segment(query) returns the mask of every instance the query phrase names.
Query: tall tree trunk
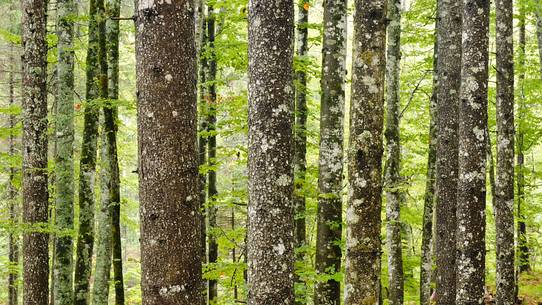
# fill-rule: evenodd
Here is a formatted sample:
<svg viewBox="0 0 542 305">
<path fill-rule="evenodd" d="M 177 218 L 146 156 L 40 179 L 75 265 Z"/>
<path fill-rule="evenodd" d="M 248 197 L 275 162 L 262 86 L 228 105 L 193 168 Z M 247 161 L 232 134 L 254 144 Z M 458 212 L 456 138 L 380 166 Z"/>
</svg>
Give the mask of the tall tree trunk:
<svg viewBox="0 0 542 305">
<path fill-rule="evenodd" d="M 17 232 L 10 232 L 8 238 L 8 255 L 9 263 L 8 288 L 8 305 L 17 305 L 19 292 L 17 280 L 18 281 L 19 276 L 18 272 L 19 256 L 19 237 Z M 19 223 L 19 209 L 17 201 L 17 190 L 15 184 L 16 168 L 11 165 L 9 169 L 8 188 L 9 221 L 14 225 Z M 15 106 L 15 82 L 14 75 L 16 67 L 13 46 L 10 44 L 9 53 L 9 69 L 10 69 L 8 82 L 9 90 L 9 106 L 12 110 Z M 15 147 L 15 138 L 16 118 L 15 114 L 10 113 L 9 118 L 9 157 L 15 157 L 16 152 Z"/>
<path fill-rule="evenodd" d="M 388 0 L 388 18 L 390 22 L 387 27 L 388 35 L 386 67 L 387 92 L 387 115 L 385 136 L 386 140 L 387 156 L 385 171 L 386 195 L 387 202 L 386 213 L 386 224 L 388 256 L 388 284 L 389 293 L 388 297 L 390 305 L 402 305 L 404 298 L 404 282 L 402 252 L 400 209 L 402 198 L 400 167 L 401 152 L 400 139 L 400 67 L 401 52 L 400 48 L 401 20 L 401 0 Z"/>
<path fill-rule="evenodd" d="M 498 0 L 496 4 L 496 22 L 497 28 L 496 35 L 497 87 L 497 177 L 495 185 L 495 211 L 496 233 L 496 305 L 511 305 L 515 304 L 514 223 L 514 91 L 513 9 L 513 0 Z"/>
<path fill-rule="evenodd" d="M 438 137 L 437 114 L 438 70 L 437 72 L 438 50 L 438 41 L 435 36 L 433 59 L 433 67 L 432 92 L 429 105 L 430 120 L 429 131 L 429 142 L 426 181 L 424 202 L 421 254 L 420 271 L 420 305 L 429 305 L 431 297 L 431 280 L 433 277 L 433 259 L 434 237 L 433 233 L 434 227 L 434 211 L 436 195 L 436 190 L 435 186 L 436 178 L 436 158 Z M 438 17 L 435 26 L 438 29 Z"/>
<path fill-rule="evenodd" d="M 536 28 L 538 47 L 539 55 L 540 73 L 542 78 L 542 2 L 539 0 L 537 2 L 536 19 Z"/>
<path fill-rule="evenodd" d="M 294 304 L 294 210 L 292 204 L 294 183 L 293 166 L 293 123 L 294 113 L 293 58 L 294 16 L 293 0 L 252 0 L 249 4 L 249 158 L 248 166 L 249 184 L 248 227 L 248 304 Z"/>
<path fill-rule="evenodd" d="M 76 3 L 72 0 L 62 0 L 57 2 L 57 12 L 58 62 L 57 67 L 56 125 L 55 190 L 56 195 L 55 204 L 55 216 L 56 228 L 61 232 L 55 239 L 54 268 L 55 280 L 53 284 L 54 304 L 61 305 L 73 303 L 73 239 L 71 232 L 74 228 L 74 182 L 73 178 L 74 172 L 73 147 L 74 135 L 74 53 L 73 47 L 74 21 L 77 14 Z"/>
<path fill-rule="evenodd" d="M 459 128 L 459 173 L 457 199 L 457 266 L 456 303 L 460 305 L 483 304 L 485 282 L 485 219 L 486 197 L 487 119 L 489 20 L 489 1 L 483 0 L 466 0 L 463 10 L 462 59 Z"/>
<path fill-rule="evenodd" d="M 92 257 L 94 242 L 94 215 L 95 209 L 94 186 L 97 152 L 98 125 L 99 109 L 95 103 L 98 98 L 107 98 L 107 68 L 105 48 L 105 23 L 104 4 L 103 0 L 91 0 L 89 8 L 89 36 L 86 63 L 86 103 L 84 114 L 84 125 L 80 164 L 79 187 L 79 225 L 75 266 L 74 297 L 76 305 L 86 305 L 89 301 L 89 284 L 92 266 Z"/>
<path fill-rule="evenodd" d="M 458 126 L 459 96 L 461 80 L 461 47 L 462 5 L 461 1 L 439 0 L 437 5 L 438 13 L 437 41 L 438 45 L 437 70 L 439 83 L 437 93 L 437 128 L 438 132 L 436 188 L 437 192 L 436 199 L 436 234 L 435 238 L 436 260 L 436 305 L 454 305 L 456 292 L 456 238 L 457 222 L 456 217 L 458 173 Z"/>
<path fill-rule="evenodd" d="M 207 27 L 208 51 L 210 55 L 208 62 L 209 67 L 207 81 L 208 82 L 207 89 L 208 90 L 206 98 L 208 105 L 207 109 L 208 111 L 206 120 L 208 125 L 208 160 L 209 166 L 216 167 L 216 126 L 217 120 L 216 115 L 217 107 L 216 81 L 217 67 L 215 49 L 214 45 L 215 39 L 215 15 L 213 7 L 209 4 L 207 18 Z M 216 232 L 214 232 L 217 226 L 217 209 L 216 205 L 217 187 L 217 180 L 216 169 L 212 168 L 208 173 L 208 189 L 209 203 L 207 211 L 208 223 L 208 264 L 216 263 L 218 258 L 218 245 L 216 239 Z M 209 280 L 208 295 L 209 302 L 213 303 L 217 301 L 218 289 L 216 279 Z"/>
<path fill-rule="evenodd" d="M 110 103 L 104 109 L 106 139 L 108 143 L 108 158 L 110 173 L 109 203 L 111 218 L 112 254 L 113 275 L 115 295 L 115 305 L 122 305 L 125 303 L 124 290 L 122 248 L 121 230 L 120 221 L 121 207 L 120 184 L 120 176 L 118 160 L 117 138 L 118 128 L 118 108 L 115 104 L 119 98 L 119 39 L 120 31 L 119 20 L 113 20 L 120 15 L 121 0 L 108 0 L 105 4 L 107 20 L 106 22 L 107 56 L 108 82 L 108 95 Z"/>
<path fill-rule="evenodd" d="M 320 133 L 319 168 L 319 189 L 317 223 L 316 270 L 318 274 L 334 274 L 341 271 L 341 249 L 339 243 L 342 233 L 342 198 L 343 176 L 343 138 L 345 98 L 347 20 L 347 0 L 330 0 L 324 2 L 324 29 L 322 63 Z M 322 282 L 316 282 L 314 301 L 315 305 L 340 305 L 340 282 L 332 279 Z"/>
<path fill-rule="evenodd" d="M 141 0 L 137 1 L 136 40 L 139 154 L 139 184 L 141 225 L 142 305 L 169 304 L 189 305 L 202 303 L 201 284 L 201 239 L 198 164 L 197 129 L 196 60 L 194 29 L 195 25 L 193 1 L 156 2 Z"/>
<path fill-rule="evenodd" d="M 23 305 L 47 305 L 49 288 L 48 283 L 49 270 L 48 235 L 42 229 L 48 225 L 48 195 L 47 154 L 48 145 L 47 132 L 47 99 L 46 83 L 47 61 L 46 22 L 46 1 L 22 0 L 22 40 L 23 46 L 22 69 L 23 141 L 23 161 L 22 174 L 23 196 L 23 223 L 28 227 L 23 236 Z"/>
<path fill-rule="evenodd" d="M 530 270 L 529 251 L 526 233 L 527 229 L 525 220 L 526 218 L 522 211 L 523 205 L 525 201 L 525 176 L 524 153 L 525 149 L 524 144 L 524 124 L 526 107 L 525 106 L 525 94 L 524 90 L 525 76 L 526 46 L 526 21 L 525 4 L 520 1 L 519 8 L 519 19 L 518 17 L 519 35 L 518 68 L 519 72 L 518 79 L 520 91 L 518 110 L 517 145 L 517 204 L 518 230 L 517 235 L 518 241 L 517 254 L 519 273 L 525 272 Z"/>
<path fill-rule="evenodd" d="M 295 222 L 294 233 L 294 248 L 300 248 L 306 244 L 306 223 L 305 219 L 306 209 L 306 203 L 304 191 L 305 178 L 306 174 L 306 160 L 307 144 L 306 127 L 308 111 L 307 108 L 307 75 L 304 67 L 302 67 L 295 72 L 295 112 L 294 145 L 294 215 Z M 301 59 L 307 56 L 308 46 L 308 26 L 309 8 L 307 0 L 297 0 L 298 4 L 298 12 L 296 28 L 296 41 L 297 45 L 296 56 Z M 296 273 L 295 278 L 295 284 L 299 286 L 298 289 L 302 291 L 301 295 L 296 295 L 297 303 L 301 304 L 306 303 L 306 287 L 304 282 Z M 304 251 L 297 251 L 296 261 L 302 262 L 304 258 Z"/>
<path fill-rule="evenodd" d="M 348 160 L 349 194 L 347 214 L 345 300 L 345 305 L 364 304 L 376 304 L 380 299 L 381 242 L 380 238 L 382 193 L 382 165 L 383 143 L 382 137 L 384 110 L 384 93 L 386 26 L 387 0 L 355 0 L 354 28 L 352 96 L 350 114 L 350 139 Z"/>
</svg>

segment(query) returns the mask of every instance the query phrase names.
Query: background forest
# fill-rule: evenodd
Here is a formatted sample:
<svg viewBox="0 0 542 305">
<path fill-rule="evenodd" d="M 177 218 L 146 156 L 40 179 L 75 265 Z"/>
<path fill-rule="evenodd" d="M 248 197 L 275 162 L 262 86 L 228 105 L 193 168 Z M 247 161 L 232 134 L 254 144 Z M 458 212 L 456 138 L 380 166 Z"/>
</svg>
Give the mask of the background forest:
<svg viewBox="0 0 542 305">
<path fill-rule="evenodd" d="M 118 82 L 118 98 L 105 99 L 95 94 L 95 102 L 109 105 L 118 128 L 116 135 L 120 192 L 120 240 L 108 243 L 113 237 L 108 220 L 113 210 L 102 207 L 111 193 L 107 186 L 111 165 L 108 153 L 108 118 L 101 113 L 94 127 L 100 129 L 97 141 L 96 182 L 89 194 L 96 197 L 96 206 L 81 206 L 79 190 L 80 164 L 89 92 L 87 81 L 89 66 L 98 66 L 99 56 L 89 57 L 89 53 L 98 50 L 91 44 L 100 30 L 110 33 L 110 25 L 105 29 L 89 28 L 89 23 L 100 18 L 88 13 L 100 13 L 99 1 L 75 0 L 73 47 L 66 47 L 74 53 L 73 87 L 74 135 L 73 139 L 75 194 L 73 229 L 61 227 L 55 219 L 57 204 L 57 170 L 58 143 L 64 139 L 57 126 L 67 126 L 57 114 L 64 97 L 58 89 L 59 47 L 66 48 L 58 34 L 65 0 L 52 0 L 47 4 L 47 63 L 48 122 L 49 224 L 41 229 L 49 234 L 50 268 L 55 271 L 57 238 L 68 236 L 77 239 L 77 229 L 86 223 L 94 229 L 94 259 L 89 267 L 92 302 L 99 305 L 102 296 L 114 303 L 118 267 L 122 273 L 125 304 L 141 304 L 140 229 L 138 187 L 138 150 L 136 80 L 134 9 L 133 1 L 105 0 L 105 11 L 108 15 L 116 5 L 120 5 L 118 15 L 107 19 L 119 25 Z M 208 0 L 200 5 L 199 20 L 204 26 L 196 43 L 199 53 L 198 109 L 200 149 L 200 175 L 205 181 L 205 201 L 207 258 L 202 271 L 210 291 L 211 304 L 237 304 L 246 302 L 246 284 L 247 260 L 246 249 L 248 190 L 248 70 L 247 0 Z M 384 185 L 384 192 L 400 192 L 400 243 L 404 276 L 404 304 L 427 304 L 428 300 L 420 301 L 420 286 L 424 255 L 431 260 L 431 245 L 432 217 L 423 217 L 432 211 L 434 193 L 429 174 L 431 170 L 430 138 L 431 108 L 434 80 L 436 0 L 404 0 L 397 3 L 400 14 L 400 65 L 399 94 L 400 172 L 396 183 Z M 517 0 L 514 4 L 514 30 L 516 155 L 521 154 L 522 162 L 516 162 L 515 203 L 516 235 L 525 236 L 520 262 L 522 269 L 519 286 L 519 298 L 526 304 L 542 304 L 542 38 L 542 3 L 538 0 Z M 22 299 L 22 256 L 18 255 L 25 226 L 21 222 L 22 113 L 21 98 L 21 3 L 13 0 L 0 0 L 0 74 L 0 304 L 19 304 Z M 313 304 L 316 283 L 332 279 L 343 283 L 344 269 L 329 274 L 316 272 L 320 125 L 323 22 L 323 0 L 302 0 L 295 5 L 297 46 L 305 44 L 306 48 L 297 49 L 294 61 L 296 91 L 306 94 L 306 123 L 298 117 L 296 123 L 304 125 L 306 140 L 306 171 L 296 171 L 295 197 L 305 200 L 306 209 L 296 211 L 296 224 L 305 227 L 304 241 L 295 248 L 296 297 L 300 303 Z M 492 2 L 490 18 L 488 126 L 491 144 L 488 154 L 486 257 L 487 296 L 495 294 L 496 244 L 494 201 L 496 157 L 496 109 L 495 8 Z M 349 3 L 347 22 L 345 118 L 349 117 L 352 56 L 353 3 Z M 388 304 L 388 247 L 383 246 L 381 278 L 384 304 Z M 382 208 L 381 237 L 384 244 L 387 237 L 386 208 Z M 336 241 L 344 252 L 346 245 L 346 230 L 342 229 L 342 239 Z M 50 292 L 61 291 L 54 287 L 56 272 L 51 272 Z M 344 140 L 349 137 L 349 119 L 344 119 Z M 18 300 L 8 300 L 9 289 L 18 292 Z M 348 195 L 347 182 L 345 178 L 342 195 L 345 204 Z M 116 250 L 112 269 L 99 269 L 111 263 L 111 252 Z M 50 293 L 50 305 L 59 296 Z M 383 196 L 382 207 L 386 206 L 388 196 Z M 343 217 L 347 212 L 346 205 L 342 204 Z M 346 176 L 346 153 L 343 162 Z"/>
</svg>

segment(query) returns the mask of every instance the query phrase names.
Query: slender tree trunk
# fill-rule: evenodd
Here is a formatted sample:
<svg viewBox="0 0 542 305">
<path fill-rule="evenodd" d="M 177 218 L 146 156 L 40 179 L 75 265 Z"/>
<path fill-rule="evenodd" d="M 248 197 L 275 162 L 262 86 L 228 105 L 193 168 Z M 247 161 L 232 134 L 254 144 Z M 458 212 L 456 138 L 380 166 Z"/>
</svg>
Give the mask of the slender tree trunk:
<svg viewBox="0 0 542 305">
<path fill-rule="evenodd" d="M 89 36 L 86 63 L 86 103 L 84 114 L 84 125 L 80 164 L 79 187 L 79 226 L 75 266 L 74 297 L 76 305 L 88 305 L 90 288 L 89 283 L 91 275 L 94 240 L 94 215 L 95 209 L 94 186 L 97 152 L 99 109 L 96 105 L 96 98 L 107 98 L 107 68 L 105 48 L 105 23 L 104 4 L 103 0 L 91 0 L 89 10 Z"/>
<path fill-rule="evenodd" d="M 401 45 L 400 43 L 401 23 L 401 0 L 388 0 L 388 20 L 390 20 L 387 28 L 388 34 L 386 69 L 387 91 L 387 115 L 385 136 L 386 140 L 387 154 L 387 159 L 385 169 L 386 196 L 387 200 L 386 215 L 386 224 L 388 256 L 388 284 L 389 293 L 388 297 L 390 305 L 402 305 L 404 298 L 404 282 L 402 252 L 400 209 L 402 199 L 400 167 L 401 150 L 400 141 L 400 74 Z"/>
<path fill-rule="evenodd" d="M 49 288 L 48 286 L 49 268 L 48 234 L 43 232 L 43 228 L 47 226 L 48 218 L 48 190 L 47 157 L 48 142 L 47 135 L 47 96 L 46 85 L 47 63 L 46 20 L 46 1 L 22 0 L 22 41 L 23 45 L 22 68 L 23 141 L 23 161 L 22 174 L 23 196 L 23 223 L 28 227 L 23 236 L 23 305 L 47 305 Z"/>
<path fill-rule="evenodd" d="M 345 305 L 374 304 L 380 301 L 381 240 L 380 240 L 382 192 L 382 165 L 383 143 L 382 137 L 384 110 L 384 89 L 387 0 L 356 0 L 354 22 L 352 98 L 350 108 L 350 139 L 348 159 L 349 191 L 348 208 L 346 218 L 347 229 L 346 242 L 346 256 Z"/>
<path fill-rule="evenodd" d="M 513 0 L 498 0 L 496 4 L 496 21 L 497 27 L 496 38 L 497 54 L 496 52 L 497 68 L 497 176 L 495 186 L 495 197 L 496 247 L 496 260 L 497 264 L 496 277 L 496 305 L 515 305 L 514 219 L 514 72 L 513 27 Z"/>
<path fill-rule="evenodd" d="M 462 59 L 459 128 L 459 173 L 457 203 L 457 254 L 456 303 L 460 305 L 483 304 L 485 284 L 485 230 L 487 138 L 488 66 L 489 25 L 489 1 L 483 0 L 466 0 L 463 11 L 463 30 Z"/>
<path fill-rule="evenodd" d="M 293 62 L 294 9 L 292 0 L 252 0 L 249 4 L 249 158 L 248 166 L 249 184 L 248 229 L 248 304 L 294 304 L 294 210 L 292 205 L 294 184 L 293 165 L 293 126 L 294 113 Z"/>
<path fill-rule="evenodd" d="M 295 116 L 294 139 L 294 204 L 294 217 L 295 221 L 294 232 L 294 247 L 297 248 L 303 247 L 306 243 L 306 223 L 305 219 L 306 209 L 306 203 L 304 191 L 305 178 L 306 174 L 306 162 L 307 142 L 306 127 L 308 111 L 307 108 L 307 76 L 304 66 L 296 71 L 295 76 Z M 308 26 L 309 8 L 307 0 L 297 0 L 298 4 L 298 12 L 296 28 L 296 41 L 297 45 L 296 56 L 301 59 L 307 56 L 308 46 Z M 299 286 L 297 290 L 302 290 L 301 294 L 296 296 L 296 303 L 301 304 L 306 303 L 306 287 L 304 281 L 295 273 L 295 284 Z M 303 262 L 304 256 L 304 251 L 298 251 L 296 257 L 296 261 Z"/>
<path fill-rule="evenodd" d="M 461 45 L 462 7 L 461 1 L 447 0 L 438 0 L 438 20 L 437 37 L 438 43 L 437 70 L 439 83 L 437 94 L 437 118 L 438 142 L 437 146 L 436 207 L 436 234 L 435 239 L 436 247 L 436 305 L 454 305 L 456 292 L 456 235 L 457 223 L 456 218 L 458 171 L 458 124 L 461 60 Z"/>
<path fill-rule="evenodd" d="M 9 249 L 8 250 L 9 267 L 8 284 L 8 305 L 17 305 L 19 292 L 17 280 L 19 276 L 18 272 L 19 256 L 19 237 L 17 232 L 10 232 L 8 238 Z M 9 221 L 15 225 L 19 223 L 19 210 L 17 196 L 17 190 L 15 184 L 16 168 L 12 166 L 9 169 L 8 188 Z M 9 89 L 9 106 L 11 109 L 15 107 L 15 94 L 14 90 L 15 86 L 14 72 L 16 68 L 13 46 L 10 46 L 9 51 L 9 65 L 10 69 L 8 83 Z M 9 157 L 15 157 L 16 153 L 15 146 L 15 139 L 16 117 L 12 112 L 9 116 Z"/>
<path fill-rule="evenodd" d="M 538 47 L 539 55 L 540 73 L 542 78 L 542 2 L 539 0 L 537 2 L 536 19 L 536 28 Z"/>
<path fill-rule="evenodd" d="M 525 105 L 525 92 L 524 94 L 525 72 L 526 44 L 526 25 L 525 4 L 520 2 L 518 23 L 519 29 L 519 41 L 518 68 L 519 72 L 518 79 L 520 91 L 518 110 L 517 151 L 517 201 L 518 229 L 517 236 L 518 240 L 517 255 L 519 272 L 518 275 L 519 282 L 519 273 L 525 272 L 530 270 L 529 251 L 526 233 L 527 229 L 525 220 L 526 218 L 522 211 L 523 205 L 525 201 L 525 176 L 524 153 L 525 149 L 524 144 L 524 135 Z"/>
<path fill-rule="evenodd" d="M 317 274 L 334 274 L 341 271 L 341 249 L 339 243 L 342 233 L 342 198 L 343 176 L 343 129 L 344 123 L 346 60 L 347 18 L 347 0 L 330 0 L 324 2 L 324 29 L 322 63 L 320 132 L 319 169 L 319 190 L 317 224 L 316 268 Z M 314 299 L 315 305 L 340 305 L 340 282 L 333 279 L 316 283 Z"/>
<path fill-rule="evenodd" d="M 54 299 L 54 304 L 61 305 L 73 303 L 73 241 L 72 232 L 74 228 L 74 182 L 73 178 L 74 172 L 73 147 L 74 135 L 74 53 L 73 47 L 74 21 L 77 14 L 76 5 L 73 0 L 62 0 L 57 2 L 57 12 L 58 62 L 57 67 L 56 126 L 55 183 L 56 198 L 55 203 L 55 220 L 57 229 L 61 233 L 55 237 L 54 270 L 55 280 L 53 285 Z"/>
<path fill-rule="evenodd" d="M 434 227 L 434 211 L 436 195 L 435 183 L 436 179 L 437 139 L 438 141 L 437 111 L 438 73 L 437 69 L 438 53 L 438 42 L 435 38 L 434 47 L 432 91 L 429 105 L 430 119 L 428 156 L 426 182 L 424 198 L 423 224 L 422 233 L 421 259 L 420 268 L 420 305 L 429 305 L 432 293 L 431 288 L 431 282 L 434 273 L 433 271 L 434 237 L 433 233 Z M 438 29 L 438 18 L 435 25 Z"/>
<path fill-rule="evenodd" d="M 139 0 L 137 4 L 136 37 L 139 156 L 139 183 L 141 225 L 142 305 L 170 304 L 185 305 L 202 304 L 201 286 L 201 239 L 198 164 L 197 129 L 196 62 L 194 27 L 193 1 L 156 2 Z"/>
<path fill-rule="evenodd" d="M 209 66 L 207 79 L 208 85 L 206 86 L 208 90 L 206 98 L 208 105 L 207 121 L 208 127 L 208 160 L 209 166 L 216 167 L 216 126 L 217 120 L 216 115 L 217 107 L 216 81 L 217 67 L 215 50 L 214 46 L 215 38 L 215 15 L 213 7 L 208 5 L 207 24 L 208 50 L 210 56 L 208 62 Z M 216 171 L 213 167 L 208 173 L 208 187 L 209 205 L 207 210 L 208 224 L 208 262 L 211 264 L 217 262 L 218 256 L 218 246 L 214 230 L 217 228 L 217 209 L 216 205 L 217 187 L 217 178 Z M 216 302 L 218 294 L 217 280 L 209 280 L 208 295 L 209 302 Z"/>
</svg>

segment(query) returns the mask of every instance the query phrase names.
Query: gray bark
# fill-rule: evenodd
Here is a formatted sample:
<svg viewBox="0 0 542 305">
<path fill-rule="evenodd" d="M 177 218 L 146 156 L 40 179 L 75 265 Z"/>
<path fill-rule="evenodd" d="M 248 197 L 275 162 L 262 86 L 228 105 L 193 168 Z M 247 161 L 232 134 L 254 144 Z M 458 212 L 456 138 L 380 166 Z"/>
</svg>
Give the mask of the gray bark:
<svg viewBox="0 0 542 305">
<path fill-rule="evenodd" d="M 401 188 L 402 179 L 400 173 L 401 150 L 400 141 L 400 70 L 401 48 L 400 40 L 401 28 L 401 0 L 388 0 L 388 17 L 389 23 L 387 28 L 388 34 L 386 69 L 387 114 L 385 135 L 387 152 L 385 171 L 386 197 L 387 201 L 386 212 L 386 223 L 388 258 L 388 299 L 390 305 L 402 305 L 404 298 L 404 276 L 403 267 L 400 210 L 403 195 Z"/>
<path fill-rule="evenodd" d="M 195 25 L 193 1 L 184 0 L 171 2 L 139 0 L 137 4 L 136 41 L 139 156 L 139 183 L 141 226 L 142 305 L 183 305 L 202 304 L 201 286 L 201 240 L 198 163 L 196 74 Z"/>
<path fill-rule="evenodd" d="M 324 2 L 324 31 L 322 57 L 321 104 L 320 125 L 319 174 L 319 189 L 317 223 L 316 259 L 315 263 L 317 273 L 321 275 L 327 274 L 332 275 L 341 271 L 341 250 L 339 242 L 342 234 L 342 199 L 343 177 L 343 134 L 345 103 L 346 51 L 347 27 L 347 0 L 329 0 Z M 314 301 L 315 305 L 340 305 L 340 282 L 332 279 L 322 282 L 316 282 Z"/>
<path fill-rule="evenodd" d="M 73 178 L 74 172 L 73 147 L 74 137 L 74 56 L 73 45 L 74 21 L 77 15 L 76 3 L 72 0 L 62 0 L 57 2 L 57 11 L 58 63 L 56 67 L 57 81 L 56 109 L 55 178 L 55 218 L 56 228 L 60 233 L 54 240 L 55 244 L 54 251 L 54 279 L 53 283 L 54 305 L 73 304 L 73 239 L 72 232 L 74 228 L 74 182 Z"/>
<path fill-rule="evenodd" d="M 22 67 L 23 145 L 22 185 L 23 191 L 23 222 L 28 228 L 23 235 L 23 305 L 47 305 L 49 288 L 48 286 L 49 268 L 48 234 L 42 231 L 48 222 L 48 190 L 47 157 L 48 142 L 47 135 L 47 100 L 46 83 L 47 61 L 46 22 L 46 1 L 22 0 L 22 42 L 23 46 Z"/>
<path fill-rule="evenodd" d="M 292 203 L 294 182 L 293 167 L 293 120 L 294 116 L 293 57 L 294 11 L 292 0 L 252 0 L 249 4 L 249 156 L 248 164 L 249 188 L 247 257 L 248 261 L 248 305 L 294 304 L 294 212 Z"/>
<path fill-rule="evenodd" d="M 462 59 L 459 128 L 459 172 L 457 200 L 457 253 L 456 304 L 460 305 L 483 304 L 485 284 L 485 229 L 487 134 L 488 63 L 489 25 L 489 1 L 483 0 L 466 0 L 463 9 L 463 30 Z"/>
<path fill-rule="evenodd" d="M 496 246 L 496 305 L 515 305 L 515 285 L 514 220 L 514 121 L 514 72 L 513 27 L 513 0 L 498 0 L 496 4 L 496 36 L 497 86 L 497 177 L 495 185 L 495 198 Z"/>
<path fill-rule="evenodd" d="M 352 98 L 350 108 L 350 133 L 348 157 L 349 192 L 347 215 L 346 251 L 345 305 L 361 305 L 377 304 L 380 299 L 381 241 L 380 237 L 382 192 L 382 165 L 383 143 L 382 135 L 384 111 L 384 88 L 387 0 L 356 0 L 354 22 Z"/>
<path fill-rule="evenodd" d="M 438 45 L 437 70 L 439 84 L 437 94 L 437 119 L 438 141 L 437 147 L 436 206 L 436 234 L 435 238 L 436 258 L 436 305 L 454 305 L 456 290 L 456 216 L 458 172 L 458 115 L 460 84 L 461 58 L 461 47 L 462 5 L 461 1 L 451 0 L 439 0 L 438 5 L 438 18 L 437 37 Z"/>
</svg>

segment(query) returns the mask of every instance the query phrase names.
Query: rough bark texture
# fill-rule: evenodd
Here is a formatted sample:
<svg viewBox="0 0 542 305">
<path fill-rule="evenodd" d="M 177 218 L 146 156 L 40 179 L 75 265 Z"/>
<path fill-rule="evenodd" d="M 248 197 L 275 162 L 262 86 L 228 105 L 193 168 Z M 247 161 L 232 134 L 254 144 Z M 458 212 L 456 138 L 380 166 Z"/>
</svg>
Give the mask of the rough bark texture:
<svg viewBox="0 0 542 305">
<path fill-rule="evenodd" d="M 343 176 L 343 137 L 345 102 L 345 94 L 347 19 L 347 0 L 329 0 L 324 2 L 324 26 L 321 91 L 320 138 L 319 163 L 319 190 L 317 223 L 316 270 L 319 275 L 332 275 L 341 271 L 341 250 L 339 242 L 342 234 L 342 198 Z M 314 301 L 315 305 L 340 305 L 340 281 L 324 277 L 325 280 L 316 283 Z"/>
<path fill-rule="evenodd" d="M 439 85 L 437 92 L 437 128 L 438 132 L 436 188 L 437 192 L 436 207 L 436 234 L 435 238 L 436 248 L 436 305 L 454 305 L 456 290 L 456 231 L 457 225 L 456 218 L 458 171 L 458 116 L 461 62 L 461 46 L 462 6 L 461 1 L 451 0 L 438 0 L 438 17 L 437 40 L 438 46 L 437 69 Z"/>
<path fill-rule="evenodd" d="M 401 20 L 401 0 L 388 0 L 388 17 L 389 23 L 387 28 L 388 34 L 386 69 L 387 114 L 385 135 L 387 152 L 385 171 L 386 197 L 387 204 L 386 209 L 386 223 L 388 258 L 388 299 L 390 305 L 402 305 L 404 298 L 404 278 L 402 252 L 400 209 L 402 198 L 400 167 L 401 151 L 400 138 L 400 64 L 401 52 L 400 48 Z"/>
<path fill-rule="evenodd" d="M 216 113 L 217 109 L 216 107 L 217 103 L 216 82 L 217 71 L 216 54 L 214 45 L 215 39 L 215 14 L 212 6 L 208 6 L 207 23 L 207 31 L 208 47 L 207 51 L 210 55 L 208 59 L 207 89 L 206 100 L 208 104 L 207 111 L 208 151 L 208 165 L 212 167 L 216 166 L 216 126 L 217 120 Z M 215 169 L 211 169 L 208 173 L 208 189 L 209 203 L 207 211 L 208 223 L 208 263 L 216 263 L 218 258 L 218 245 L 216 239 L 216 232 L 212 232 L 217 228 L 217 216 L 216 197 L 218 193 L 217 188 L 217 177 Z M 215 302 L 218 294 L 218 286 L 216 280 L 209 280 L 208 295 L 209 302 Z"/>
<path fill-rule="evenodd" d="M 23 46 L 22 69 L 23 143 L 23 166 L 22 173 L 23 195 L 23 223 L 29 227 L 23 235 L 23 305 L 46 305 L 48 301 L 48 280 L 49 272 L 48 235 L 42 230 L 47 226 L 48 218 L 48 195 L 47 150 L 48 146 L 47 131 L 47 102 L 46 83 L 47 61 L 46 22 L 46 1 L 22 0 L 22 40 Z"/>
<path fill-rule="evenodd" d="M 382 136 L 384 111 L 384 91 L 387 0 L 355 0 L 354 24 L 352 98 L 350 108 L 350 133 L 348 159 L 349 193 L 347 215 L 345 297 L 345 305 L 367 305 L 378 304 L 380 297 L 380 268 L 381 246 L 380 233 L 381 221 L 382 165 L 383 143 Z"/>
<path fill-rule="evenodd" d="M 496 277 L 496 305 L 514 305 L 515 299 L 514 222 L 514 89 L 513 26 L 513 0 L 498 0 L 496 4 L 496 43 L 497 51 L 496 55 L 497 69 L 497 175 L 495 186 L 495 201 L 496 243 L 496 260 L 497 264 Z"/>
<path fill-rule="evenodd" d="M 56 67 L 57 79 L 56 112 L 56 123 L 55 186 L 55 216 L 56 228 L 59 233 L 55 238 L 54 271 L 55 280 L 53 282 L 54 304 L 61 305 L 73 303 L 73 235 L 74 225 L 73 221 L 74 215 L 74 162 L 73 158 L 74 124 L 74 56 L 73 45 L 74 21 L 77 14 L 75 1 L 71 0 L 62 0 L 57 2 L 57 11 L 58 63 Z"/>
<path fill-rule="evenodd" d="M 91 274 L 92 258 L 94 242 L 94 213 L 95 209 L 94 186 L 96 165 L 99 109 L 95 104 L 97 98 L 107 98 L 107 69 L 105 65 L 105 27 L 104 4 L 103 0 L 91 0 L 89 8 L 89 36 L 86 63 L 86 102 L 84 114 L 84 125 L 80 164 L 79 187 L 79 225 L 75 266 L 74 297 L 76 305 L 86 305 L 89 301 L 89 283 Z"/>
<path fill-rule="evenodd" d="M 248 165 L 249 185 L 248 226 L 248 304 L 253 305 L 294 304 L 294 211 L 292 203 L 294 182 L 293 167 L 293 123 L 294 113 L 293 62 L 294 9 L 292 0 L 252 0 L 249 4 L 249 161 Z"/>
<path fill-rule="evenodd" d="M 201 284 L 201 240 L 198 163 L 197 127 L 196 66 L 193 1 L 184 0 L 171 2 L 139 0 L 137 4 L 136 37 L 139 155 L 139 184 L 141 225 L 142 301 L 144 305 L 188 305 L 202 303 Z"/>
<path fill-rule="evenodd" d="M 432 91 L 429 106 L 430 118 L 428 155 L 426 181 L 424 200 L 423 222 L 422 233 L 421 257 L 420 268 L 420 305 L 429 305 L 432 292 L 431 289 L 431 280 L 433 277 L 433 254 L 434 238 L 433 234 L 434 226 L 434 210 L 436 195 L 435 183 L 436 179 L 436 159 L 438 134 L 437 127 L 437 103 L 438 81 L 437 63 L 438 55 L 438 41 L 435 39 L 434 47 Z M 438 19 L 435 26 L 438 28 Z"/>
<path fill-rule="evenodd" d="M 485 217 L 486 197 L 487 119 L 489 21 L 489 0 L 466 0 L 463 9 L 463 32 L 459 130 L 459 173 L 457 203 L 457 251 L 456 304 L 460 305 L 483 304 L 485 282 Z"/>
<path fill-rule="evenodd" d="M 295 248 L 303 247 L 306 243 L 306 222 L 305 218 L 306 210 L 306 203 L 304 190 L 306 171 L 306 163 L 307 143 L 306 128 L 308 112 L 307 107 L 307 75 L 305 67 L 301 67 L 296 71 L 295 78 L 295 113 L 294 144 L 294 173 L 295 177 L 294 190 L 294 215 L 295 221 L 294 244 Z M 308 19 L 309 15 L 308 6 L 305 6 L 306 0 L 298 0 L 298 12 L 296 28 L 296 56 L 301 59 L 307 56 L 308 46 Z M 300 286 L 296 291 L 301 290 L 305 292 L 306 288 L 304 283 L 296 273 L 295 278 L 296 285 Z M 296 261 L 303 262 L 304 256 L 304 251 L 297 251 Z M 306 303 L 305 294 L 296 296 L 299 304 Z"/>
</svg>

